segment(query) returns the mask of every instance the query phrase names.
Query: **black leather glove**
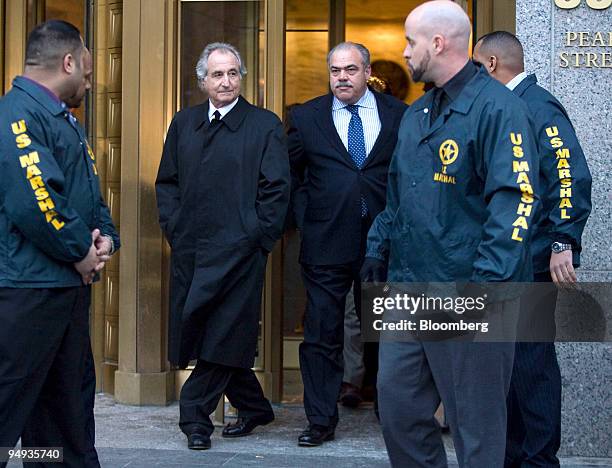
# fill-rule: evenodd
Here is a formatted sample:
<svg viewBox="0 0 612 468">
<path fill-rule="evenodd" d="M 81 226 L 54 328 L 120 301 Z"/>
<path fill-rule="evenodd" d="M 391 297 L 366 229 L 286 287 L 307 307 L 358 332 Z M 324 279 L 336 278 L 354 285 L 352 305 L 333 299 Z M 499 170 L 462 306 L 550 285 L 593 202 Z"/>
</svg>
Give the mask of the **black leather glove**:
<svg viewBox="0 0 612 468">
<path fill-rule="evenodd" d="M 360 277 L 363 282 L 385 282 L 387 278 L 387 266 L 386 262 L 376 258 L 370 257 L 366 257 L 363 262 L 362 267 L 360 271 Z"/>
</svg>

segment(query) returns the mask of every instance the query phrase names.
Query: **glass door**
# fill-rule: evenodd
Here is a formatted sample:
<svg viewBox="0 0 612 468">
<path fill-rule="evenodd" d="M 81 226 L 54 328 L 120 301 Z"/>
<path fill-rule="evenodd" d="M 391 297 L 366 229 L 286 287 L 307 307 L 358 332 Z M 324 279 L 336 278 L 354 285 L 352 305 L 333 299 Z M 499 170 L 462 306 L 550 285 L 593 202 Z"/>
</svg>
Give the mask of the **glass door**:
<svg viewBox="0 0 612 468">
<path fill-rule="evenodd" d="M 179 75 L 179 109 L 199 104 L 208 98 L 198 86 L 195 71 L 197 61 L 205 45 L 212 42 L 226 42 L 235 46 L 239 51 L 246 67 L 247 73 L 242 82 L 242 96 L 252 104 L 260 106 L 264 105 L 264 83 L 263 78 L 265 34 L 264 12 L 265 2 L 260 0 L 249 0 L 245 1 L 181 1 L 180 6 Z"/>
</svg>

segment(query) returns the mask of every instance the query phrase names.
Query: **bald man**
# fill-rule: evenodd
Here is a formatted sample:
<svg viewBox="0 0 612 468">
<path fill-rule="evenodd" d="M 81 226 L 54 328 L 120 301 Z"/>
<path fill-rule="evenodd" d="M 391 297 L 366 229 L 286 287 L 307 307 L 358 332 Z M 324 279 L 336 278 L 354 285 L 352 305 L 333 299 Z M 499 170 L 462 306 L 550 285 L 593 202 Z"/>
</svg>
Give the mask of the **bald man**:
<svg viewBox="0 0 612 468">
<path fill-rule="evenodd" d="M 557 455 L 561 438 L 561 378 L 554 343 L 557 290 L 551 282 L 565 285 L 576 281 L 575 268 L 580 265 L 581 236 L 591 209 L 591 175 L 584 155 L 566 111 L 555 97 L 537 84 L 537 76 L 525 74 L 523 48 L 519 40 L 510 32 L 496 31 L 481 38 L 474 47 L 474 60 L 482 64 L 492 77 L 499 81 L 525 101 L 531 114 L 538 143 L 540 166 L 540 190 L 543 208 L 539 217 L 532 245 L 535 287 L 523 303 L 525 327 L 549 332 L 549 342 L 517 342 L 515 352 L 515 359 L 508 401 L 508 428 L 506 454 L 506 466 L 559 466 Z M 537 304 L 538 325 L 534 325 L 530 311 Z"/>
<path fill-rule="evenodd" d="M 405 23 L 407 44 L 404 55 L 414 81 L 430 82 L 436 85 L 409 108 L 403 117 L 390 169 L 385 210 L 378 215 L 368 235 L 367 258 L 362 271 L 364 280 L 380 278 L 380 270 L 389 262 L 389 282 L 418 283 L 453 283 L 470 282 L 470 296 L 481 295 L 484 282 L 526 281 L 531 277 L 531 259 L 528 247 L 532 208 L 537 201 L 529 176 L 537 170 L 536 144 L 524 103 L 470 60 L 468 53 L 471 25 L 467 16 L 457 4 L 449 1 L 431 1 L 412 10 Z M 460 467 L 490 468 L 503 466 L 506 428 L 506 399 L 512 368 L 514 343 L 459 342 L 455 340 L 432 342 L 425 335 L 407 342 L 406 335 L 388 335 L 381 337 L 378 382 L 380 415 L 384 438 L 392 465 L 398 467 L 446 467 L 447 461 L 439 428 L 434 419 L 436 408 L 443 401 Z M 500 322 L 517 315 L 519 300 L 511 295 L 502 299 L 488 298 L 488 309 Z M 468 341 L 478 341 L 478 335 L 468 336 Z M 424 311 L 416 310 L 417 323 Z"/>
</svg>

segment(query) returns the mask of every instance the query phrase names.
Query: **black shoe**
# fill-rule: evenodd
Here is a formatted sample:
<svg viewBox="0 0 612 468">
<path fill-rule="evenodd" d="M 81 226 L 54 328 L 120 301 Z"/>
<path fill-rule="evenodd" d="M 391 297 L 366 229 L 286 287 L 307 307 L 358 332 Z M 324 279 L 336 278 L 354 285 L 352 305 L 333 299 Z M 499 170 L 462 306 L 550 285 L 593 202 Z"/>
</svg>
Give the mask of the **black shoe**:
<svg viewBox="0 0 612 468">
<path fill-rule="evenodd" d="M 335 437 L 335 430 L 333 427 L 321 426 L 323 425 L 310 424 L 300 435 L 298 439 L 298 445 L 300 446 L 309 447 L 320 446 L 326 441 L 332 441 Z"/>
<path fill-rule="evenodd" d="M 210 437 L 202 434 L 196 433 L 188 435 L 188 448 L 192 450 L 206 450 L 211 448 L 211 442 Z"/>
<path fill-rule="evenodd" d="M 274 416 L 272 413 L 271 415 L 248 418 L 241 418 L 240 416 L 234 424 L 229 424 L 223 429 L 222 434 L 223 437 L 228 438 L 242 437 L 251 434 L 254 428 L 261 425 L 266 425 L 274 420 Z"/>
<path fill-rule="evenodd" d="M 357 408 L 362 401 L 360 389 L 356 386 L 349 383 L 343 382 L 341 388 L 339 399 L 343 406 L 351 408 Z"/>
</svg>

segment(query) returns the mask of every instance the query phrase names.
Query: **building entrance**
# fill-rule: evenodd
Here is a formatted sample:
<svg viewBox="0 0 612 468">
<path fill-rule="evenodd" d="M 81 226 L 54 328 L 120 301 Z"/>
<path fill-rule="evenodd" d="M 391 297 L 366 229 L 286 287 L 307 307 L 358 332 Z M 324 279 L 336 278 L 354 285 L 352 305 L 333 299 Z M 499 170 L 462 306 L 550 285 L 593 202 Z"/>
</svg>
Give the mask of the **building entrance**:
<svg viewBox="0 0 612 468">
<path fill-rule="evenodd" d="M 206 42 L 228 41 L 239 47 L 248 70 L 243 86 L 244 97 L 284 118 L 289 108 L 328 91 L 327 51 L 343 39 L 362 43 L 371 50 L 374 72 L 389 82 L 392 93 L 409 104 L 422 94 L 422 86 L 411 82 L 401 55 L 405 45 L 403 23 L 407 14 L 422 1 L 370 0 L 133 0 L 0 0 L 0 75 L 3 91 L 9 90 L 12 78 L 22 72 L 27 32 L 38 22 L 52 18 L 67 19 L 80 27 L 94 58 L 94 89 L 79 118 L 84 123 L 100 163 L 103 191 L 123 240 L 123 247 L 109 264 L 101 282 L 95 286 L 91 333 L 100 390 L 114 394 L 118 400 L 135 404 L 162 404 L 174 399 L 187 374 L 170 369 L 166 357 L 167 295 L 169 250 L 158 227 L 153 187 L 165 134 L 174 112 L 205 100 L 195 81 L 195 63 Z M 290 227 L 269 258 L 260 326 L 259 351 L 255 367 L 269 397 L 276 402 L 301 393 L 297 351 L 302 335 L 305 300 L 298 260 L 300 235 Z M 486 0 L 457 0 L 473 20 L 477 37 L 496 28 L 514 31 L 515 3 Z"/>
</svg>

